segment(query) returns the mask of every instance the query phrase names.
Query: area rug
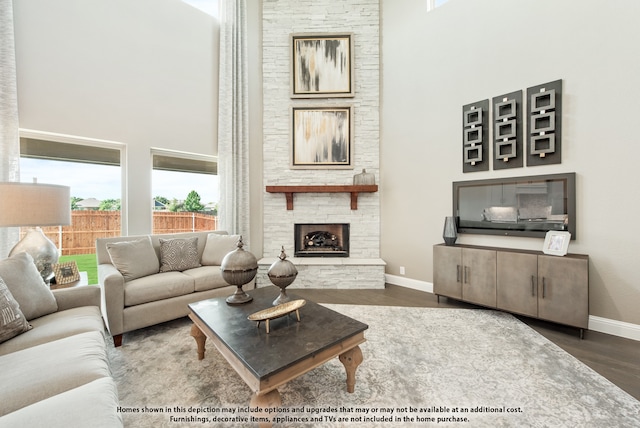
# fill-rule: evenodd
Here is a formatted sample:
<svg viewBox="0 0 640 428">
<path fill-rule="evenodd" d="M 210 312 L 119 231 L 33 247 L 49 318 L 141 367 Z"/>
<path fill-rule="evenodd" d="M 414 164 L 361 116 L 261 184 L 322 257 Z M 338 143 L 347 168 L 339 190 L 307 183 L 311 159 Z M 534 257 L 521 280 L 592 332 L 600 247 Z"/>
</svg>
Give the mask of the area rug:
<svg viewBox="0 0 640 428">
<path fill-rule="evenodd" d="M 364 360 L 357 370 L 355 393 L 347 393 L 344 366 L 335 359 L 279 388 L 283 404 L 274 427 L 402 427 L 406 426 L 471 427 L 640 427 L 640 402 L 629 395 L 511 315 L 491 310 L 385 307 L 378 306 L 324 305 L 370 325 L 362 349 Z M 118 386 L 122 416 L 126 427 L 220 426 L 227 427 L 256 426 L 249 411 L 251 391 L 213 346 L 209 346 L 204 361 L 197 360 L 195 340 L 190 336 L 191 322 L 186 318 L 126 334 L 123 347 L 109 349 L 112 370 Z"/>
</svg>

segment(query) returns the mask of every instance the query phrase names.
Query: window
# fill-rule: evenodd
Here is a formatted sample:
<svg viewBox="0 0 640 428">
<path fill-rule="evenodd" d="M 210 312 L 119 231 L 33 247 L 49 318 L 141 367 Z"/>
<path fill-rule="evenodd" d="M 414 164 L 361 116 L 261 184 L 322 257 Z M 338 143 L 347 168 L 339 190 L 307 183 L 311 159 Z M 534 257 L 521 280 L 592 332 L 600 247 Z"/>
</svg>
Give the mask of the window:
<svg viewBox="0 0 640 428">
<path fill-rule="evenodd" d="M 217 172 L 217 158 L 211 156 L 154 150 L 152 154 L 153 158 L 152 184 L 153 230 L 154 234 L 170 233 L 217 229 L 217 212 L 219 197 L 219 182 Z"/>
<path fill-rule="evenodd" d="M 182 0 L 186 3 L 214 17 L 218 17 L 218 0 Z"/>
<path fill-rule="evenodd" d="M 442 5 L 448 1 L 449 0 L 426 0 L 427 4 L 427 11 L 431 11 L 437 7 L 441 6 Z"/>
<path fill-rule="evenodd" d="M 39 138 L 21 137 L 20 142 L 20 181 L 63 185 L 71 187 L 72 224 L 68 226 L 43 227 L 43 231 L 57 245 L 60 255 L 60 262 L 75 261 L 80 272 L 86 272 L 90 284 L 98 283 L 95 262 L 95 239 L 105 237 L 121 235 L 121 220 L 120 203 L 122 191 L 121 150 L 116 145 L 102 144 L 98 142 L 78 139 L 73 142 L 62 142 Z"/>
</svg>

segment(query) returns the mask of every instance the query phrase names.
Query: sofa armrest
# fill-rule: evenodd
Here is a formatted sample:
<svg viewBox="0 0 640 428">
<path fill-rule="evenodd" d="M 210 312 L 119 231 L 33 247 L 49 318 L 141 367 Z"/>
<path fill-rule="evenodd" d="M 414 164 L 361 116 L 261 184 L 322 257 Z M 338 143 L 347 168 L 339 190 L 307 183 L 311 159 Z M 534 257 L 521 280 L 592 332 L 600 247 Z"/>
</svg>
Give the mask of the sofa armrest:
<svg viewBox="0 0 640 428">
<path fill-rule="evenodd" d="M 98 287 L 91 285 L 81 286 L 76 287 L 52 290 L 52 292 L 57 302 L 58 307 L 58 311 L 85 306 L 100 306 L 100 290 Z"/>
<path fill-rule="evenodd" d="M 98 277 L 101 294 L 101 309 L 106 324 L 112 336 L 123 334 L 124 325 L 124 277 L 112 264 L 98 264 Z"/>
</svg>

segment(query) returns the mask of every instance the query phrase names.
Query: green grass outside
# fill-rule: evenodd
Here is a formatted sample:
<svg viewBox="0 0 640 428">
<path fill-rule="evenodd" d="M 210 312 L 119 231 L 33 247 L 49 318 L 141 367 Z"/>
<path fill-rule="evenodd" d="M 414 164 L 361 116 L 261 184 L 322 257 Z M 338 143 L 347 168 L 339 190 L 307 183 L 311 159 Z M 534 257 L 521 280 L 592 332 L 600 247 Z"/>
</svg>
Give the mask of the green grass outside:
<svg viewBox="0 0 640 428">
<path fill-rule="evenodd" d="M 97 267 L 96 254 L 86 254 L 82 255 L 77 255 L 61 256 L 59 259 L 59 263 L 71 261 L 75 261 L 77 265 L 80 272 L 85 271 L 87 272 L 88 280 L 88 284 L 98 284 Z"/>
</svg>

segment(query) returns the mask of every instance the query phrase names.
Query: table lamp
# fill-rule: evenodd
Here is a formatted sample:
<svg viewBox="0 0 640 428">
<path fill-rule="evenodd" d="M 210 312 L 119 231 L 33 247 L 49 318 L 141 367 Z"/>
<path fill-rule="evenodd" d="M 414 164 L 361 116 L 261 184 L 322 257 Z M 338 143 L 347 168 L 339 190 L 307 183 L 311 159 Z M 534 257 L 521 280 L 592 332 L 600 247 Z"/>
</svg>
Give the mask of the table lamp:
<svg viewBox="0 0 640 428">
<path fill-rule="evenodd" d="M 46 283 L 48 283 L 52 274 L 52 264 L 57 263 L 59 255 L 55 244 L 45 236 L 39 226 L 61 226 L 71 224 L 70 187 L 47 184 L 8 182 L 0 182 L 0 199 L 2 203 L 2 209 L 0 209 L 0 227 L 36 227 L 33 229 L 29 229 L 23 239 L 18 242 L 10 251 L 9 256 L 25 251 L 32 256 L 38 270 Z"/>
</svg>

